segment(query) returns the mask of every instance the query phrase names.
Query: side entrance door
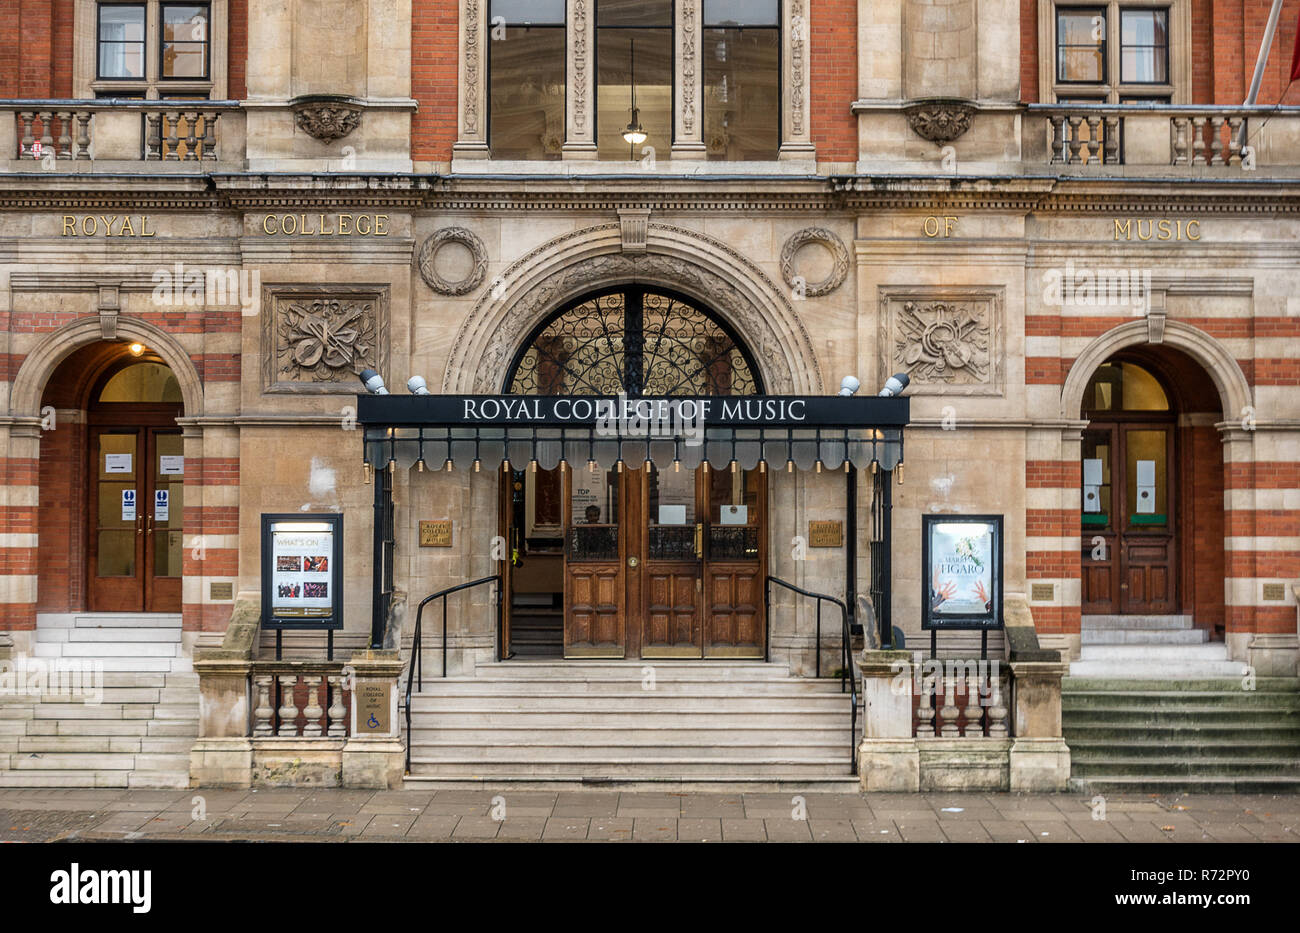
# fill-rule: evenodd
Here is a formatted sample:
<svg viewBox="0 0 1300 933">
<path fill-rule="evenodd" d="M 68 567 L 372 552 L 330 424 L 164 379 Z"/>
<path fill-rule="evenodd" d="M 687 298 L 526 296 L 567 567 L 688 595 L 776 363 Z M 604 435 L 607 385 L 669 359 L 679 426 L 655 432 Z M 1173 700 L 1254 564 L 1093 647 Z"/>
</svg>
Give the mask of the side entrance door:
<svg viewBox="0 0 1300 933">
<path fill-rule="evenodd" d="M 1132 421 L 1110 423 L 1093 421 L 1084 433 L 1082 473 L 1082 608 L 1084 613 L 1161 614 L 1177 612 L 1177 546 L 1173 488 L 1174 432 L 1173 423 Z"/>
<path fill-rule="evenodd" d="M 174 416 L 137 411 L 134 424 L 104 424 L 127 418 L 93 415 L 88 437 L 91 460 L 88 519 L 88 609 L 97 612 L 179 612 L 181 607 L 181 581 L 184 546 L 182 525 L 184 465 L 182 432 L 174 426 Z M 138 423 L 152 420 L 161 424 Z"/>
</svg>

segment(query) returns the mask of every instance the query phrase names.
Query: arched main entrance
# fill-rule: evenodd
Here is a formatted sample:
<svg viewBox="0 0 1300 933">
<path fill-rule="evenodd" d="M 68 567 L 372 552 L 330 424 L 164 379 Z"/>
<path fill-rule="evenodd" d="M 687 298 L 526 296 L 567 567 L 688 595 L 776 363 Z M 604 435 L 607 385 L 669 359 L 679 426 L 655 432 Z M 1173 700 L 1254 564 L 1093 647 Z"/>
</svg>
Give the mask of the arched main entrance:
<svg viewBox="0 0 1300 933">
<path fill-rule="evenodd" d="M 645 459 L 645 442 L 626 444 L 615 466 L 511 470 L 503 483 L 502 516 L 510 545 L 507 641 L 515 655 L 562 654 L 567 657 L 763 657 L 763 569 L 766 565 L 766 482 L 762 469 L 696 467 L 659 470 Z M 621 415 L 643 420 L 648 437 L 688 437 L 703 424 L 655 422 L 655 410 L 634 400 L 669 396 L 698 398 L 762 393 L 760 372 L 744 343 L 716 314 L 667 289 L 630 285 L 592 293 L 565 304 L 534 329 L 511 362 L 503 390 L 514 395 L 626 396 L 630 403 Z"/>
</svg>

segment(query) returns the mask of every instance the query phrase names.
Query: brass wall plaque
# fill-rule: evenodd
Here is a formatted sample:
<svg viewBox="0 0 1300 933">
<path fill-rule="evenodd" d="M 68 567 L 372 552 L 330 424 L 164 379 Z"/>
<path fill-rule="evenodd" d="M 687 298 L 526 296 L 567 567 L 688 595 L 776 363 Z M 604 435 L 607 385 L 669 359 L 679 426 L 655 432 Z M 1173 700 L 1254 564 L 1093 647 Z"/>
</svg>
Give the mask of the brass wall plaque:
<svg viewBox="0 0 1300 933">
<path fill-rule="evenodd" d="M 809 547 L 843 547 L 843 522 L 839 520 L 830 520 L 828 521 L 809 521 Z"/>
<path fill-rule="evenodd" d="M 210 582 L 210 600 L 228 600 L 233 598 L 233 582 Z"/>
<path fill-rule="evenodd" d="M 1285 584 L 1281 583 L 1264 583 L 1262 586 L 1262 596 L 1264 601 L 1285 601 Z"/>
<path fill-rule="evenodd" d="M 1032 583 L 1030 597 L 1032 601 L 1050 601 L 1054 600 L 1055 594 L 1055 584 L 1047 583 Z"/>
<path fill-rule="evenodd" d="M 419 547 L 452 547 L 452 538 L 453 524 L 452 520 L 420 520 L 419 525 Z"/>
<path fill-rule="evenodd" d="M 353 698 L 353 705 L 355 712 L 355 735 L 384 735 L 391 734 L 391 722 L 392 682 L 385 682 L 364 681 L 357 684 Z"/>
</svg>

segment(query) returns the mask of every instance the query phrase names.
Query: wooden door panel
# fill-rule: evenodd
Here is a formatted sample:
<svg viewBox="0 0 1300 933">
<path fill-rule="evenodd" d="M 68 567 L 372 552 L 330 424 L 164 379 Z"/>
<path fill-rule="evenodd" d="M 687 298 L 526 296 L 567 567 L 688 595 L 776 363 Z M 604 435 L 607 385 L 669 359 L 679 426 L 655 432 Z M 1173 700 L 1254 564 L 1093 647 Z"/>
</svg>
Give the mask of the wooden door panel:
<svg viewBox="0 0 1300 933">
<path fill-rule="evenodd" d="M 699 656 L 700 612 L 698 564 L 691 562 L 671 564 L 662 562 L 647 563 L 643 579 L 645 602 L 642 641 L 642 657 L 677 656 Z"/>
<path fill-rule="evenodd" d="M 144 511 L 145 545 L 146 611 L 176 613 L 181 611 L 182 589 L 182 565 L 185 554 L 183 534 L 183 459 L 178 473 L 175 460 L 163 461 L 163 457 L 183 457 L 183 439 L 180 432 L 150 429 L 140 508 Z M 161 518 L 156 495 L 160 489 L 168 492 L 167 518 Z"/>
<path fill-rule="evenodd" d="M 90 611 L 113 612 L 138 612 L 145 608 L 145 565 L 144 528 L 146 507 L 143 501 L 146 489 L 145 468 L 146 448 L 143 432 L 133 428 L 92 428 L 89 443 L 91 461 L 89 475 L 91 482 L 89 506 L 88 589 Z M 130 489 L 135 497 L 135 519 L 123 519 L 123 493 Z"/>
<path fill-rule="evenodd" d="M 623 582 L 619 563 L 582 562 L 569 564 L 567 568 L 565 602 L 567 607 L 564 640 L 566 656 L 624 657 L 622 605 Z"/>
<path fill-rule="evenodd" d="M 734 564 L 710 564 L 708 578 L 709 582 L 708 599 L 706 605 L 706 634 L 705 653 L 709 656 L 762 657 L 765 621 L 763 613 L 762 570 L 752 562 Z"/>
</svg>

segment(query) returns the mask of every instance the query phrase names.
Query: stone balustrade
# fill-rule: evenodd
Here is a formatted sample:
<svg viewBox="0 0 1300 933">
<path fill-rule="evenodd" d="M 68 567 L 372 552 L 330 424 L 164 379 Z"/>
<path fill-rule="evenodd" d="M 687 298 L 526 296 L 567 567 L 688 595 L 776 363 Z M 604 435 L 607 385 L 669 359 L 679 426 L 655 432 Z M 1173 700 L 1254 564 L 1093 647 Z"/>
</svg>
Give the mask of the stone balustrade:
<svg viewBox="0 0 1300 933">
<path fill-rule="evenodd" d="M 912 685 L 914 716 L 913 735 L 920 739 L 947 738 L 1007 738 L 1010 733 L 1006 700 L 1009 692 L 1009 683 L 1006 665 L 997 660 L 949 660 L 924 662 L 914 658 Z"/>
<path fill-rule="evenodd" d="M 1296 144 L 1300 139 L 1300 107 L 1233 107 L 1138 104 L 1121 105 L 1074 103 L 1027 105 L 1025 161 L 1043 161 L 1053 165 L 1099 167 L 1123 164 L 1127 166 L 1232 167 L 1255 171 L 1262 167 L 1297 167 Z"/>
<path fill-rule="evenodd" d="M 118 99 L 97 100 L 21 100 L 0 102 L 0 107 L 12 113 L 13 120 L 0 119 L 0 158 L 52 167 L 59 163 L 136 162 L 191 164 L 243 161 L 244 157 L 244 115 L 237 101 L 165 101 Z"/>
<path fill-rule="evenodd" d="M 351 695 L 347 678 L 342 672 L 343 663 L 277 662 L 259 660 L 253 662 L 250 678 L 252 693 L 252 716 L 251 733 L 253 737 L 344 738 L 350 734 L 349 726 Z"/>
</svg>

